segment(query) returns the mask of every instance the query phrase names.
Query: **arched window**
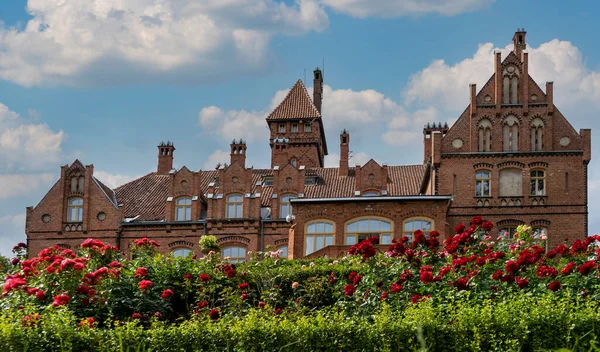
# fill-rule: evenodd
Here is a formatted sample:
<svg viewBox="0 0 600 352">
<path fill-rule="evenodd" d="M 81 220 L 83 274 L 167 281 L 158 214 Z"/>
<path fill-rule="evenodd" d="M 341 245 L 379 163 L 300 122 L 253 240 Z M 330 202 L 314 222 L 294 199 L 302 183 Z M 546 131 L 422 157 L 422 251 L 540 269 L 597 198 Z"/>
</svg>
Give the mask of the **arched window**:
<svg viewBox="0 0 600 352">
<path fill-rule="evenodd" d="M 547 228 L 543 227 L 536 227 L 532 229 L 533 231 L 533 238 L 537 240 L 540 239 L 542 234 L 546 236 L 547 239 L 547 232 L 548 234 Z"/>
<path fill-rule="evenodd" d="M 539 118 L 534 118 L 531 123 L 531 151 L 543 151 L 543 136 L 544 122 Z"/>
<path fill-rule="evenodd" d="M 377 218 L 364 218 L 356 220 L 350 222 L 346 224 L 345 243 L 347 245 L 353 245 L 372 236 L 376 236 L 379 240 L 379 244 L 390 244 L 393 236 L 393 227 L 391 221 Z"/>
<path fill-rule="evenodd" d="M 522 170 L 515 168 L 506 168 L 499 171 L 499 197 L 508 197 L 521 196 L 523 195 L 522 188 Z"/>
<path fill-rule="evenodd" d="M 481 152 L 491 152 L 491 130 L 492 126 L 490 121 L 488 119 L 484 119 L 479 122 L 478 127 L 478 150 Z"/>
<path fill-rule="evenodd" d="M 242 218 L 243 208 L 243 196 L 240 194 L 232 194 L 227 196 L 226 213 L 226 218 Z"/>
<path fill-rule="evenodd" d="M 178 221 L 190 221 L 191 219 L 191 209 L 192 199 L 189 197 L 181 197 L 176 200 L 176 213 L 175 220 Z"/>
<path fill-rule="evenodd" d="M 296 167 L 297 165 L 297 160 L 296 158 L 292 158 L 291 161 L 292 166 Z"/>
<path fill-rule="evenodd" d="M 68 200 L 68 221 L 71 222 L 82 222 L 83 220 L 83 198 L 79 197 L 73 197 Z"/>
<path fill-rule="evenodd" d="M 412 241 L 413 234 L 416 230 L 420 230 L 427 236 L 433 229 L 433 225 L 434 223 L 432 219 L 426 218 L 412 218 L 404 221 L 403 226 L 403 236 L 409 237 L 409 241 Z"/>
<path fill-rule="evenodd" d="M 516 226 L 506 226 L 508 227 L 504 227 L 499 230 L 499 236 L 500 236 L 504 239 L 512 239 L 516 233 Z"/>
<path fill-rule="evenodd" d="M 333 223 L 326 221 L 320 220 L 322 221 L 315 221 L 307 224 L 305 232 L 305 255 L 308 255 L 323 248 L 327 246 L 333 245 L 334 229 Z"/>
<path fill-rule="evenodd" d="M 490 196 L 490 185 L 491 175 L 490 171 L 484 170 L 477 170 L 476 173 L 476 197 L 486 197 Z"/>
<path fill-rule="evenodd" d="M 279 253 L 279 257 L 282 258 L 288 258 L 288 247 L 287 245 L 285 246 L 281 246 L 277 248 L 278 251 L 282 251 Z"/>
<path fill-rule="evenodd" d="M 541 196 L 545 195 L 545 170 L 532 170 L 530 173 L 530 194 L 536 196 Z"/>
<path fill-rule="evenodd" d="M 193 255 L 193 251 L 187 248 L 176 248 L 171 251 L 172 256 L 175 257 L 187 257 Z"/>
<path fill-rule="evenodd" d="M 223 248 L 221 252 L 222 258 L 227 258 L 228 261 L 234 263 L 244 262 L 246 258 L 246 248 L 242 247 L 237 247 L 233 246 L 235 247 L 229 247 Z"/>
<path fill-rule="evenodd" d="M 518 70 L 515 66 L 511 65 L 503 71 L 503 104 L 518 104 L 518 88 L 519 74 Z"/>
<path fill-rule="evenodd" d="M 519 129 L 519 120 L 514 115 L 509 115 L 504 119 L 503 124 L 503 151 L 518 151 Z"/>
<path fill-rule="evenodd" d="M 280 197 L 280 218 L 285 218 L 289 215 L 293 215 L 293 211 L 292 206 L 290 200 L 298 198 L 295 195 L 291 194 L 287 194 Z"/>
</svg>

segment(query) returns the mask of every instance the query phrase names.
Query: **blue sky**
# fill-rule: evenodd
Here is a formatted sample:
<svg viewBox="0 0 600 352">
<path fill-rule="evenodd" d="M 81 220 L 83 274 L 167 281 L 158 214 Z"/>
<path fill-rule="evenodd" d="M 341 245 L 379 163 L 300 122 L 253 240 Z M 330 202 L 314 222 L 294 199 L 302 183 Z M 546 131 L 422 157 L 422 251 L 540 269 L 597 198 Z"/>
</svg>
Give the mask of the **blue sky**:
<svg viewBox="0 0 600 352">
<path fill-rule="evenodd" d="M 600 107 L 600 48 L 594 35 L 600 28 L 593 15 L 600 10 L 598 2 L 533 1 L 425 0 L 304 0 L 280 2 L 276 0 L 186 1 L 164 0 L 78 1 L 70 0 L 10 0 L 0 4 L 0 120 L 0 254 L 8 255 L 13 244 L 24 239 L 24 207 L 37 204 L 59 175 L 59 166 L 79 158 L 86 164 L 94 163 L 98 178 L 114 186 L 156 169 L 156 144 L 163 140 L 175 141 L 175 167 L 187 166 L 194 170 L 212 168 L 219 161 L 226 161 L 229 140 L 241 137 L 249 139 L 249 162 L 256 167 L 268 167 L 268 143 L 263 118 L 298 78 L 308 77 L 307 87 L 312 85 L 311 72 L 325 60 L 325 85 L 324 117 L 330 152 L 329 164 L 337 164 L 339 130 L 347 127 L 352 134 L 351 143 L 355 164 L 372 158 L 392 164 L 415 164 L 422 161 L 421 129 L 424 122 L 437 121 L 452 122 L 468 104 L 468 83 L 475 82 L 480 88 L 493 72 L 491 54 L 496 47 L 507 51 L 516 27 L 526 27 L 531 74 L 543 88 L 545 80 L 555 81 L 555 103 L 577 129 L 600 127 L 595 111 Z M 600 224 L 594 197 L 600 188 L 600 166 L 590 165 L 591 232 L 597 232 Z"/>
</svg>

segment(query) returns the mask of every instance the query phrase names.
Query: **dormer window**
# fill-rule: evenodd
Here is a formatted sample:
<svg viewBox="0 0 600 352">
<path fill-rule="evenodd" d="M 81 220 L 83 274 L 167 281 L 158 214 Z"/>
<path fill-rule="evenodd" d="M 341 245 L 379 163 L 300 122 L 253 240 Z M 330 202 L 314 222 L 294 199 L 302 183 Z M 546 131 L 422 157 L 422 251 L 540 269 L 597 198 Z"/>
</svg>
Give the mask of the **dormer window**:
<svg viewBox="0 0 600 352">
<path fill-rule="evenodd" d="M 83 220 L 83 198 L 79 197 L 73 197 L 75 198 L 70 198 L 68 201 L 68 222 L 82 222 Z"/>
<path fill-rule="evenodd" d="M 191 219 L 191 207 L 192 201 L 190 197 L 181 197 L 176 200 L 176 216 L 175 220 L 178 221 L 190 221 Z"/>
<path fill-rule="evenodd" d="M 379 192 L 375 191 L 367 191 L 362 194 L 363 197 L 376 197 L 380 195 Z"/>
</svg>

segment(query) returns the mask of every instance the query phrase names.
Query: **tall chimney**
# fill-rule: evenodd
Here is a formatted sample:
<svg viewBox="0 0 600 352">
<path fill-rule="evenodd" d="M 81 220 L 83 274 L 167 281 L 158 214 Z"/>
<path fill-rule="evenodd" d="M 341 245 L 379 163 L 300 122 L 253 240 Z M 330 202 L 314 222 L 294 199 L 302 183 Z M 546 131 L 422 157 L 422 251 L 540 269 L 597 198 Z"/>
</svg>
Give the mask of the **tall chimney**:
<svg viewBox="0 0 600 352">
<path fill-rule="evenodd" d="M 518 28 L 513 37 L 513 42 L 514 46 L 513 51 L 519 59 L 520 57 L 521 59 L 521 54 L 523 50 L 526 50 L 526 32 L 524 28 Z"/>
<path fill-rule="evenodd" d="M 318 111 L 321 112 L 323 96 L 323 78 L 322 71 L 317 67 L 314 71 L 313 98 L 313 102 Z"/>
<path fill-rule="evenodd" d="M 238 142 L 234 139 L 230 145 L 231 149 L 230 158 L 230 164 L 237 162 L 241 167 L 245 169 L 246 165 L 246 151 L 247 149 L 246 142 L 241 139 Z"/>
<path fill-rule="evenodd" d="M 340 151 L 339 172 L 339 176 L 348 176 L 349 170 L 349 141 L 350 137 L 345 128 L 340 135 Z"/>
<path fill-rule="evenodd" d="M 502 102 L 502 86 L 503 82 L 502 71 L 501 57 L 501 53 L 499 50 L 494 52 L 495 62 L 495 95 L 496 113 L 499 114 L 500 112 L 500 106 Z"/>
<path fill-rule="evenodd" d="M 528 61 L 528 52 L 523 50 L 521 59 L 523 72 L 521 81 L 522 89 L 522 94 L 523 98 L 521 102 L 522 102 L 523 106 L 523 112 L 525 115 L 528 113 L 529 91 L 529 84 Z"/>
<path fill-rule="evenodd" d="M 157 174 L 163 175 L 167 175 L 173 168 L 173 155 L 175 148 L 172 142 L 165 142 L 167 143 L 161 142 L 158 146 L 158 161 Z"/>
<path fill-rule="evenodd" d="M 553 99 L 553 82 L 546 82 L 546 96 L 547 108 L 550 116 L 553 112 L 554 108 Z"/>
<path fill-rule="evenodd" d="M 469 85 L 470 89 L 470 110 L 471 116 L 475 116 L 477 113 L 477 100 L 476 102 L 477 94 L 476 85 L 477 84 L 473 83 Z"/>
</svg>

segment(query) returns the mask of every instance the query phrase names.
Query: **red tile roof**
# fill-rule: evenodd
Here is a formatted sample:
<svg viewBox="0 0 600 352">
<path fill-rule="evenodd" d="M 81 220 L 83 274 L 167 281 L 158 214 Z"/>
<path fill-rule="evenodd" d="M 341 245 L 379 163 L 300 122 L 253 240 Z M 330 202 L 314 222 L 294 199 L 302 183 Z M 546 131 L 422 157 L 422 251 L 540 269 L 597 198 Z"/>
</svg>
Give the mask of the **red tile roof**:
<svg viewBox="0 0 600 352">
<path fill-rule="evenodd" d="M 151 173 L 138 179 L 121 186 L 115 190 L 117 200 L 119 204 L 123 204 L 124 214 L 128 218 L 139 216 L 135 221 L 157 221 L 164 220 L 166 200 L 169 195 L 169 175 L 159 175 L 155 173 Z M 341 198 L 354 196 L 355 186 L 354 168 L 350 168 L 349 176 L 338 176 L 338 168 L 311 168 L 306 170 L 306 174 L 318 178 L 315 185 L 306 185 L 304 189 L 305 198 Z M 426 165 L 410 165 L 406 166 L 389 166 L 387 190 L 389 196 L 419 195 L 421 184 L 426 172 Z M 210 183 L 217 181 L 218 169 L 209 171 L 201 171 L 200 181 L 202 193 L 206 194 Z M 256 183 L 273 174 L 271 169 L 253 169 L 252 187 L 252 193 L 257 193 Z M 274 187 L 263 185 L 261 195 L 261 206 L 270 206 Z M 218 183 L 215 188 L 215 194 L 219 193 Z"/>
<path fill-rule="evenodd" d="M 298 80 L 281 103 L 268 115 L 267 120 L 297 119 L 300 118 L 320 118 L 321 114 L 320 113 L 313 103 L 307 90 L 301 80 Z"/>
</svg>

